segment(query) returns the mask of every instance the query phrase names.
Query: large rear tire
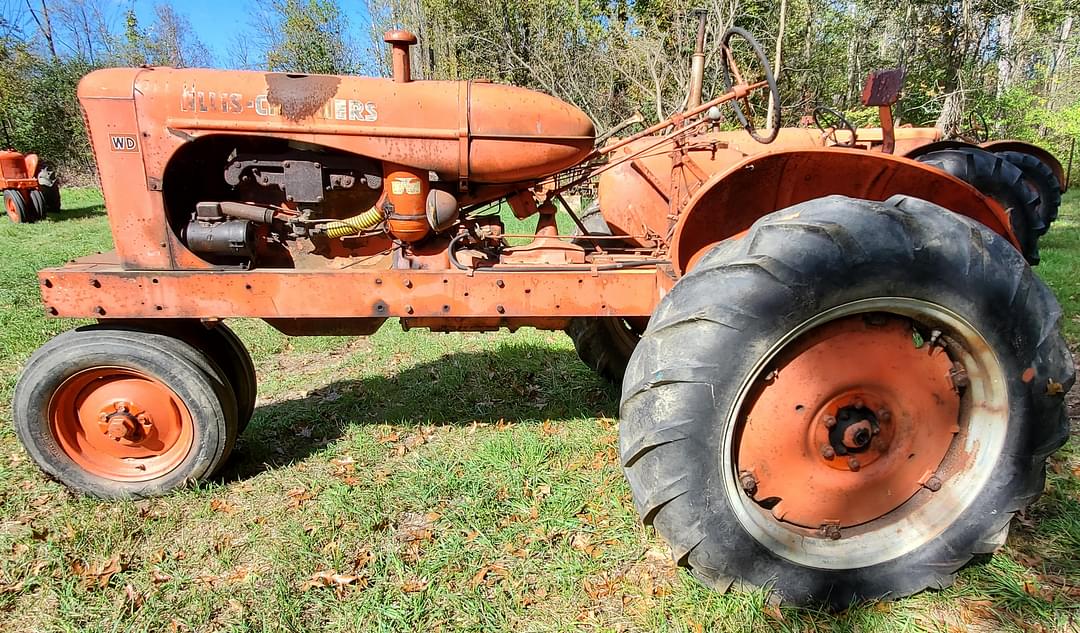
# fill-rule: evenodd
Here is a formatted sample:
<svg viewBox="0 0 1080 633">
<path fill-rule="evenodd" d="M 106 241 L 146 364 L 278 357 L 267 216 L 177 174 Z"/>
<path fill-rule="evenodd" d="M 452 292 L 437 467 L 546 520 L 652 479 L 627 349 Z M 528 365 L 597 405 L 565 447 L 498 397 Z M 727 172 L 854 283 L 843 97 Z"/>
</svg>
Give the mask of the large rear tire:
<svg viewBox="0 0 1080 633">
<path fill-rule="evenodd" d="M 1026 186 L 1024 175 L 1019 168 L 1000 156 L 975 147 L 963 147 L 936 151 L 920 156 L 916 160 L 933 166 L 970 184 L 984 194 L 998 202 L 1009 215 L 1011 227 L 1019 242 L 1025 259 L 1034 266 L 1039 262 L 1038 238 L 1046 232 L 1046 226 L 1038 212 L 1040 201 L 1038 193 Z"/>
<path fill-rule="evenodd" d="M 1043 491 L 1046 458 L 1069 436 L 1063 396 L 1073 382 L 1073 361 L 1058 328 L 1061 312 L 1056 300 L 1009 243 L 980 224 L 922 200 L 897 195 L 883 203 L 833 196 L 800 204 L 758 220 L 746 236 L 717 244 L 662 300 L 627 367 L 621 400 L 620 456 L 639 513 L 671 546 L 675 559 L 708 585 L 724 590 L 735 583 L 768 587 L 785 601 L 843 608 L 858 600 L 901 596 L 951 583 L 955 572 L 976 554 L 992 552 L 1005 541 L 1010 519 Z"/>
<path fill-rule="evenodd" d="M 1021 170 L 1028 186 L 1037 192 L 1040 198 L 1038 213 L 1048 230 L 1051 223 L 1057 219 L 1062 196 L 1061 185 L 1053 171 L 1048 165 L 1038 158 L 1030 154 L 1014 151 L 1004 151 L 997 154 Z"/>
<path fill-rule="evenodd" d="M 157 333 L 97 325 L 79 328 L 55 337 L 31 356 L 16 387 L 12 408 L 16 434 L 34 461 L 44 472 L 76 491 L 103 498 L 138 498 L 164 494 L 191 481 L 211 477 L 227 460 L 237 435 L 235 395 L 221 370 L 210 357 L 179 339 Z"/>
</svg>

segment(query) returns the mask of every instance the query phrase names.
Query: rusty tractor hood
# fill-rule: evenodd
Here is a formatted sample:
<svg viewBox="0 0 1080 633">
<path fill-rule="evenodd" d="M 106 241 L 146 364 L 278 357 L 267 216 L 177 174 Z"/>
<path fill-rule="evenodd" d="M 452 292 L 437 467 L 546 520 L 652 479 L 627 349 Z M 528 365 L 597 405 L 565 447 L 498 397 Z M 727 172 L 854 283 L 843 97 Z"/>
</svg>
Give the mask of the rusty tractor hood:
<svg viewBox="0 0 1080 633">
<path fill-rule="evenodd" d="M 585 112 L 554 97 L 531 90 L 481 81 L 396 81 L 378 78 L 196 69 L 146 68 L 138 69 L 103 69 L 87 75 L 80 84 L 79 97 L 83 104 L 95 99 L 134 99 L 145 153 L 155 149 L 154 138 L 166 134 L 190 139 L 209 134 L 269 135 L 332 147 L 361 155 L 436 172 L 440 177 L 482 183 L 512 183 L 542 178 L 580 162 L 594 147 L 594 127 Z M 97 120 L 87 108 L 90 128 L 110 125 L 109 121 Z M 155 172 L 153 156 L 143 156 L 149 172 Z"/>
</svg>

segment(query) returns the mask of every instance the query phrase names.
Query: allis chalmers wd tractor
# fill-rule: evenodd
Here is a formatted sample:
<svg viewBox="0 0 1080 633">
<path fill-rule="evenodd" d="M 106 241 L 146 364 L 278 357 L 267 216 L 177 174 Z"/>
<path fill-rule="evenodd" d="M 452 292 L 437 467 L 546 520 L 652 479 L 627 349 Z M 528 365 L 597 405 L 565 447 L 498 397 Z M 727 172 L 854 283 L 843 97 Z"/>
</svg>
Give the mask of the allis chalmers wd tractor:
<svg viewBox="0 0 1080 633">
<path fill-rule="evenodd" d="M 60 211 L 60 196 L 55 174 L 52 168 L 40 162 L 39 157 L 35 154 L 23 154 L 13 151 L 0 151 L 0 191 L 2 191 L 4 210 L 9 220 L 15 223 L 32 222 L 43 219 L 50 213 Z"/>
<path fill-rule="evenodd" d="M 42 470 L 78 491 L 107 498 L 158 495 L 218 471 L 253 412 L 256 380 L 249 356 L 222 319 L 259 317 L 287 334 L 370 334 L 392 316 L 406 328 L 479 331 L 525 326 L 568 330 L 585 361 L 622 384 L 619 453 L 640 515 L 669 543 L 677 561 L 710 586 L 767 585 L 787 601 L 838 604 L 944 586 L 968 559 L 1002 545 L 1012 517 L 1043 490 L 1045 459 L 1067 439 L 1064 394 L 1073 382 L 1073 361 L 1058 330 L 1060 307 L 1026 262 L 1009 214 L 1018 212 L 943 169 L 883 151 L 901 144 L 887 124 L 872 147 L 837 147 L 816 133 L 759 131 L 753 115 L 776 89 L 766 58 L 744 31 L 732 28 L 721 40 L 727 93 L 702 102 L 700 63 L 688 109 L 633 136 L 596 143 L 593 125 L 583 111 L 543 93 L 480 81 L 410 81 L 408 32 L 392 31 L 393 79 L 157 68 L 98 70 L 79 86 L 117 249 L 39 272 L 44 308 L 52 316 L 98 319 L 50 341 L 29 359 L 14 395 L 14 420 L 19 437 Z M 538 224 L 530 242 L 513 246 L 497 212 L 504 205 Z M 598 202 L 581 215 L 565 205 L 561 193 L 598 177 Z M 878 76 L 870 79 L 869 102 L 892 103 L 896 89 Z M 560 236 L 554 217 L 570 213 L 577 231 Z M 746 130 L 717 131 L 729 110 Z"/>
</svg>

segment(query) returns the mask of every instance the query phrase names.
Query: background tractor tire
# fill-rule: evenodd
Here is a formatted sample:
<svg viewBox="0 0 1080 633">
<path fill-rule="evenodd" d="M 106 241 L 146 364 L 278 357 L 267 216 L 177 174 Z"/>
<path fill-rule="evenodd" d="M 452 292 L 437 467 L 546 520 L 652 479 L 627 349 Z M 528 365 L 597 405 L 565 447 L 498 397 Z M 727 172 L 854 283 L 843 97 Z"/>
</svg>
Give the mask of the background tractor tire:
<svg viewBox="0 0 1080 633">
<path fill-rule="evenodd" d="M 615 386 L 620 386 L 629 359 L 640 338 L 640 333 L 644 328 L 640 320 L 629 321 L 620 317 L 578 317 L 571 320 L 565 331 L 572 340 L 580 359 L 589 367 Z M 612 232 L 604 219 L 597 202 L 592 202 L 581 215 L 582 223 L 591 235 L 611 236 Z M 574 242 L 584 247 L 587 252 L 593 247 L 592 243 L 584 238 Z M 612 245 L 612 241 L 606 239 L 602 245 Z"/>
<path fill-rule="evenodd" d="M 916 160 L 932 166 L 970 184 L 985 195 L 995 200 L 1008 212 L 1011 226 L 1020 244 L 1022 253 L 1029 263 L 1033 265 L 1039 263 L 1038 239 L 1046 230 L 1046 226 L 1038 212 L 1040 202 L 1038 194 L 1026 186 L 1023 171 L 1002 157 L 978 148 L 963 147 L 936 151 L 920 156 Z"/>
<path fill-rule="evenodd" d="M 48 212 L 46 197 L 44 193 L 39 189 L 30 190 L 30 199 L 32 212 L 36 221 L 44 220 L 47 216 Z"/>
<path fill-rule="evenodd" d="M 39 170 L 37 176 L 40 189 L 44 195 L 44 203 L 45 212 L 42 216 L 58 213 L 61 208 L 61 201 L 59 183 L 55 170 L 51 165 L 45 164 Z"/>
<path fill-rule="evenodd" d="M 78 492 L 102 498 L 141 498 L 164 494 L 193 481 L 210 477 L 226 462 L 237 437 L 236 398 L 220 368 L 207 355 L 178 339 L 154 332 L 97 325 L 79 328 L 53 338 L 30 357 L 16 387 L 12 407 L 16 434 L 34 461 L 45 473 Z M 147 441 L 141 445 L 137 436 L 129 443 L 115 440 L 117 446 L 125 445 L 126 452 L 101 444 L 93 403 L 110 402 L 134 392 L 131 410 L 145 409 L 156 436 L 147 433 Z M 150 400 L 159 399 L 163 392 L 171 395 L 164 404 L 147 404 L 143 398 Z M 162 439 L 170 422 L 175 442 Z M 125 381 L 139 384 L 114 388 Z"/>
<path fill-rule="evenodd" d="M 1057 219 L 1062 196 L 1061 185 L 1053 171 L 1048 165 L 1038 158 L 1030 154 L 1013 151 L 1005 151 L 996 153 L 1020 169 L 1029 185 L 1039 194 L 1040 200 L 1038 211 L 1040 217 L 1047 228 Z"/>
<path fill-rule="evenodd" d="M 22 223 L 28 223 L 33 221 L 33 214 L 21 192 L 17 190 L 9 189 L 3 191 L 3 201 L 6 215 L 10 221 L 17 224 Z"/>
<path fill-rule="evenodd" d="M 1042 493 L 1046 458 L 1069 437 L 1064 397 L 1075 379 L 1072 358 L 1058 328 L 1062 312 L 1055 298 L 1008 242 L 978 223 L 921 200 L 898 195 L 883 203 L 833 196 L 802 203 L 759 219 L 744 238 L 719 243 L 663 297 L 627 367 L 621 398 L 620 457 L 638 512 L 672 548 L 674 559 L 708 586 L 723 590 L 735 584 L 766 586 L 787 602 L 845 608 L 855 601 L 902 596 L 951 584 L 955 572 L 977 554 L 990 553 L 1004 543 L 1011 517 Z M 901 326 L 898 353 L 940 355 L 939 363 L 962 358 L 970 383 L 949 382 L 947 396 L 979 408 L 1000 407 L 997 412 L 977 415 L 957 404 L 936 481 L 912 479 L 915 491 L 879 517 L 835 532 L 791 525 L 770 513 L 785 499 L 755 499 L 753 495 L 788 472 L 792 500 L 858 510 L 862 479 L 840 479 L 857 486 L 850 497 L 818 499 L 816 479 L 792 477 L 790 455 L 778 453 L 767 465 L 779 472 L 740 473 L 742 455 L 733 452 L 764 418 L 747 418 L 749 407 L 788 377 L 783 358 L 813 358 L 799 342 L 850 320 L 870 332 L 886 316 L 923 329 L 926 340 Z M 829 362 L 857 373 L 879 368 L 886 381 L 906 379 L 910 366 L 871 363 L 883 349 L 860 347 Z M 797 393 L 794 407 L 780 409 L 779 426 L 800 423 L 791 433 L 798 439 L 815 419 L 815 404 Z M 831 392 L 822 386 L 833 378 L 813 366 L 808 394 L 819 388 L 823 402 Z M 906 392 L 897 395 L 896 422 L 922 429 L 904 407 Z M 872 464 L 830 477 L 876 475 Z M 831 459 L 824 450 L 800 459 Z M 905 447 L 897 461 L 910 460 Z"/>
</svg>

